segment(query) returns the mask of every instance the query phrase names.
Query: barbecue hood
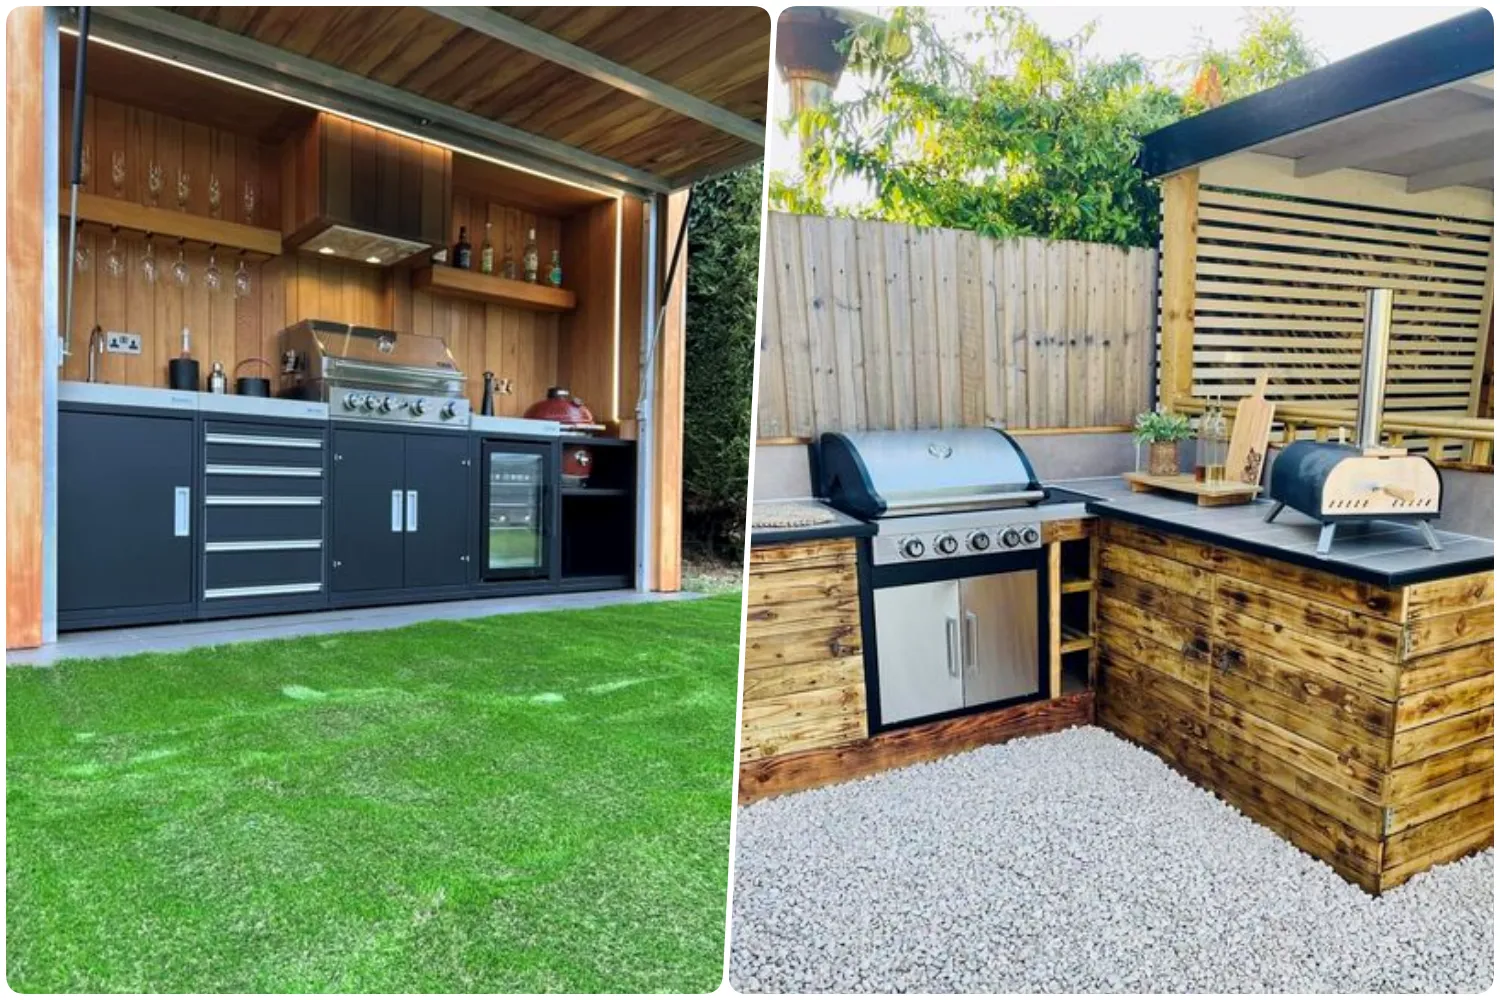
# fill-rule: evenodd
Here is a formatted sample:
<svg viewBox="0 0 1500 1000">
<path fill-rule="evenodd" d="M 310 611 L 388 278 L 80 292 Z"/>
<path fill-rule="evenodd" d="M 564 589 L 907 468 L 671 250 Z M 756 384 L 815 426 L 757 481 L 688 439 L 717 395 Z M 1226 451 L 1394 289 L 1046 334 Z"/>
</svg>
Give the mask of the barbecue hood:
<svg viewBox="0 0 1500 1000">
<path fill-rule="evenodd" d="M 893 516 L 1035 503 L 1045 495 L 1024 452 L 1008 434 L 997 428 L 950 428 L 933 430 L 824 433 L 820 443 L 820 493 L 841 510 L 869 519 Z"/>
<path fill-rule="evenodd" d="M 373 266 L 389 266 L 416 255 L 446 246 L 449 226 L 449 197 L 452 187 L 452 152 L 444 148 L 320 112 L 304 130 L 287 138 L 282 147 L 283 240 L 286 247 Z"/>
</svg>

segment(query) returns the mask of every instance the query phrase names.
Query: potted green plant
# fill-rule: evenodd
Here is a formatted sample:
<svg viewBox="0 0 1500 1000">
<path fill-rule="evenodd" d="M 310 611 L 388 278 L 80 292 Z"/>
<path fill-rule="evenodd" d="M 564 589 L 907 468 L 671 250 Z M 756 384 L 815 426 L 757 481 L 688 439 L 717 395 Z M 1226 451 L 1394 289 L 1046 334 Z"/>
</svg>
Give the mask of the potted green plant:
<svg viewBox="0 0 1500 1000">
<path fill-rule="evenodd" d="M 1148 470 L 1151 475 L 1169 476 L 1179 474 L 1178 444 L 1191 436 L 1191 427 L 1187 415 L 1167 412 L 1159 408 L 1141 413 L 1135 419 L 1133 434 L 1136 441 L 1148 445 Z"/>
</svg>

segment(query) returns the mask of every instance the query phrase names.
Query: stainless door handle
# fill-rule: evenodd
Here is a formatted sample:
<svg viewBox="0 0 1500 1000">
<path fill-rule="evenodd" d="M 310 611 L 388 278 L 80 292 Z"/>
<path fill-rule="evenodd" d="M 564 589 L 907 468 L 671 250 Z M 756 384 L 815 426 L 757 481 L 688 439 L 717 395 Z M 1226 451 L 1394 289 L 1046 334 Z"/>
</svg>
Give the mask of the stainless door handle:
<svg viewBox="0 0 1500 1000">
<path fill-rule="evenodd" d="M 414 490 L 407 490 L 406 495 L 406 531 L 414 533 L 418 530 L 418 492 Z"/>
<path fill-rule="evenodd" d="M 190 537 L 191 487 L 175 487 L 174 492 L 174 537 Z"/>
<path fill-rule="evenodd" d="M 958 620 L 950 617 L 946 620 L 948 672 L 951 676 L 956 677 L 960 676 L 959 662 L 956 648 L 959 644 L 958 627 Z"/>
<path fill-rule="evenodd" d="M 401 489 L 391 491 L 391 532 L 396 533 L 403 531 L 403 495 Z"/>
<path fill-rule="evenodd" d="M 971 611 L 965 611 L 965 632 L 963 650 L 963 658 L 964 668 L 971 670 L 976 668 L 977 662 L 977 615 Z"/>
</svg>

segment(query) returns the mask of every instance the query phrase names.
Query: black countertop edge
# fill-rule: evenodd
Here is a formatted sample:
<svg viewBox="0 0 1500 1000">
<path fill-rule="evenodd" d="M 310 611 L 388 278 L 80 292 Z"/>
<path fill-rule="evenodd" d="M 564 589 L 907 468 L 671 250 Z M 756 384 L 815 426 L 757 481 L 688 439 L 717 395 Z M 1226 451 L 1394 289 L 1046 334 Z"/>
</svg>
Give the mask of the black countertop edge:
<svg viewBox="0 0 1500 1000">
<path fill-rule="evenodd" d="M 876 533 L 876 525 L 858 522 L 857 524 L 838 524 L 752 530 L 750 538 L 751 547 L 808 541 L 873 537 Z"/>
<path fill-rule="evenodd" d="M 1210 544 L 1218 545 L 1358 581 L 1393 588 L 1461 576 L 1493 569 L 1494 560 L 1492 556 L 1463 559 L 1441 565 L 1394 572 L 1377 570 L 1320 558 L 1314 553 L 1297 552 L 1175 522 L 1166 522 L 1158 518 L 1113 506 L 1109 501 L 1091 501 L 1085 506 L 1089 513 L 1102 517 L 1110 517 Z"/>
</svg>

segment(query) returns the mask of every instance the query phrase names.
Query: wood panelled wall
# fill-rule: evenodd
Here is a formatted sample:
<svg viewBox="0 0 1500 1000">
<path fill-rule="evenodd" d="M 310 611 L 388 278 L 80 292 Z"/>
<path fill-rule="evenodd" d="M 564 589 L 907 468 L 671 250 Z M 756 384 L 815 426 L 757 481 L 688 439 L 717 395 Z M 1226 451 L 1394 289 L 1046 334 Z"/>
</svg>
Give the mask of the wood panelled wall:
<svg viewBox="0 0 1500 1000">
<path fill-rule="evenodd" d="M 805 436 L 831 430 L 996 425 L 1025 428 L 1127 425 L 1151 400 L 1155 251 L 1035 239 L 992 240 L 967 232 L 882 223 L 770 213 L 765 269 L 758 423 L 760 437 Z"/>
<path fill-rule="evenodd" d="M 123 277 L 110 277 L 104 268 L 111 235 L 95 229 L 81 230 L 78 243 L 92 255 L 90 270 L 76 274 L 72 351 L 61 378 L 78 381 L 86 377 L 88 333 L 93 326 L 143 335 L 141 355 L 104 354 L 99 360 L 99 378 L 107 383 L 165 386 L 166 363 L 180 351 L 180 330 L 186 324 L 204 376 L 216 360 L 230 372 L 242 361 L 258 357 L 277 364 L 277 332 L 300 319 L 317 318 L 379 326 L 443 338 L 468 379 L 468 397 L 479 408 L 484 370 L 512 382 L 512 394 L 495 398 L 500 415 L 519 415 L 552 385 L 563 383 L 586 399 L 600 419 L 615 419 L 615 375 L 620 373 L 619 416 L 632 416 L 639 374 L 643 204 L 608 200 L 563 219 L 506 205 L 490 194 L 460 189 L 453 194 L 451 245 L 461 226 L 467 226 L 477 268 L 487 220 L 491 223 L 497 273 L 510 246 L 519 271 L 527 230 L 535 227 L 543 281 L 554 249 L 560 249 L 565 287 L 575 290 L 580 305 L 572 315 L 545 314 L 412 291 L 409 273 L 418 263 L 384 270 L 291 251 L 271 260 L 247 260 L 253 294 L 237 300 L 232 291 L 239 251 L 221 250 L 216 257 L 224 282 L 215 294 L 202 281 L 209 255 L 202 249 L 184 250 L 192 278 L 184 289 L 169 277 L 179 244 L 172 238 L 153 239 L 159 274 L 156 284 L 146 283 L 141 268 L 145 238 L 122 231 L 115 237 L 127 261 Z M 176 172 L 187 169 L 191 185 L 187 211 L 209 217 L 208 177 L 218 175 L 223 191 L 222 218 L 274 228 L 282 223 L 280 149 L 228 132 L 93 97 L 86 100 L 84 142 L 90 151 L 91 171 L 84 189 L 107 198 L 116 195 L 110 176 L 113 153 L 123 149 L 126 159 L 125 199 L 145 202 L 147 165 L 154 159 L 163 166 L 162 207 L 176 208 Z M 617 290 L 615 259 L 617 221 L 623 221 L 621 282 L 634 282 Z M 253 218 L 245 213 L 244 182 L 255 183 L 257 200 Z M 622 298 L 618 345 L 614 326 L 617 295 Z"/>
</svg>

